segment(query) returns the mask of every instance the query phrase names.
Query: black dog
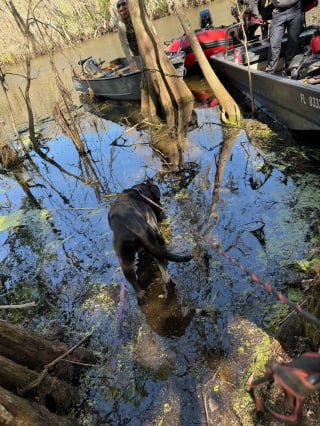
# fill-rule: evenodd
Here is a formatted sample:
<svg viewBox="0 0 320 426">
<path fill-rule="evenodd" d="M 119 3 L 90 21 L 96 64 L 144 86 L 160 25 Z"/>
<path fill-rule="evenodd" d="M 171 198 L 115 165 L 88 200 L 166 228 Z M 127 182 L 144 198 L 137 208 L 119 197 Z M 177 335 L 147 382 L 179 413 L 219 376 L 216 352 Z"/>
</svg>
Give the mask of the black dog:
<svg viewBox="0 0 320 426">
<path fill-rule="evenodd" d="M 111 205 L 108 216 L 109 224 L 113 232 L 113 247 L 119 259 L 120 265 L 125 277 L 132 285 L 136 293 L 139 302 L 143 302 L 144 292 L 136 275 L 134 262 L 136 253 L 140 253 L 144 250 L 152 254 L 160 270 L 165 285 L 169 284 L 170 277 L 167 271 L 165 261 L 186 262 L 192 259 L 192 255 L 179 255 L 171 252 L 165 244 L 164 239 L 160 233 L 158 226 L 158 221 L 162 220 L 164 216 L 160 200 L 161 193 L 157 185 L 143 183 L 124 190 Z"/>
</svg>

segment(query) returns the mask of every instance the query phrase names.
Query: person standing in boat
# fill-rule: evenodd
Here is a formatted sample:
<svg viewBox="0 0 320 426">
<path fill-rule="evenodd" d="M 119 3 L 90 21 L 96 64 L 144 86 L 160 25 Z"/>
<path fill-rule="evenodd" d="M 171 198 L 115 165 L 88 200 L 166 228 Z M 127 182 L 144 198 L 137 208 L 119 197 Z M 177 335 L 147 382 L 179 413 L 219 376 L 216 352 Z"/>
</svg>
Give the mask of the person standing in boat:
<svg viewBox="0 0 320 426">
<path fill-rule="evenodd" d="M 270 73 L 275 73 L 281 51 L 281 45 L 283 36 L 286 29 L 288 39 L 285 54 L 285 65 L 284 74 L 288 76 L 287 69 L 291 61 L 296 54 L 298 47 L 299 35 L 303 28 L 304 13 L 303 12 L 303 5 L 301 0 L 272 0 L 274 8 L 272 12 L 272 18 L 270 26 L 270 45 L 268 57 L 268 62 L 265 70 Z"/>
<path fill-rule="evenodd" d="M 116 4 L 117 10 L 119 14 L 120 18 L 118 25 L 118 34 L 121 46 L 126 57 L 128 61 L 131 72 L 137 71 L 141 67 L 140 62 L 138 45 L 134 28 L 132 23 L 128 5 L 126 0 L 118 0 Z"/>
</svg>

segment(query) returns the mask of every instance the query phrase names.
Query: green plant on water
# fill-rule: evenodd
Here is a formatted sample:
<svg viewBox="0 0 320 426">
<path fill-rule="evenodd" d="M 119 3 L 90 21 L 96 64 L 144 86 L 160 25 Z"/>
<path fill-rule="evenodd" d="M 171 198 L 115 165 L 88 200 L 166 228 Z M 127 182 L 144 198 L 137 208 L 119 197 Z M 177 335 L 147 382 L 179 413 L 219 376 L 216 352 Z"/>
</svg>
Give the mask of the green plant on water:
<svg viewBox="0 0 320 426">
<path fill-rule="evenodd" d="M 234 412 L 240 415 L 252 402 L 251 398 L 248 392 L 246 392 L 248 380 L 252 375 L 256 378 L 262 376 L 265 371 L 265 366 L 269 360 L 272 349 L 271 344 L 271 340 L 268 335 L 264 335 L 262 338 L 254 342 L 251 346 L 249 338 L 246 345 L 239 346 L 238 351 L 240 354 L 244 355 L 251 350 L 254 349 L 252 354 L 250 357 L 248 366 L 247 366 L 240 376 L 240 381 L 232 398 L 232 404 Z M 248 331 L 250 335 L 250 330 L 248 330 Z"/>
</svg>

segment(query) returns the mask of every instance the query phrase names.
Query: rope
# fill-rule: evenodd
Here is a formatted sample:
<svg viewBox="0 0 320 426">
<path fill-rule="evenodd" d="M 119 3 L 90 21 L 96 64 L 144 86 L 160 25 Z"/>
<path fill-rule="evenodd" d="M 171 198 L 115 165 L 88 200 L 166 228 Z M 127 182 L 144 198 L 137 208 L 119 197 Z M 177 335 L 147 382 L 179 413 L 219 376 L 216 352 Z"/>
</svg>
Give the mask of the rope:
<svg viewBox="0 0 320 426">
<path fill-rule="evenodd" d="M 156 203 L 151 199 L 145 196 L 144 195 L 141 190 L 140 190 L 136 188 L 130 188 L 136 191 L 139 195 L 142 198 L 149 203 L 155 206 L 162 211 L 164 211 L 164 208 L 160 205 Z"/>
<path fill-rule="evenodd" d="M 274 294 L 278 299 L 281 303 L 286 304 L 293 308 L 300 314 L 320 328 L 320 319 L 319 319 L 310 313 L 302 309 L 302 307 L 300 304 L 296 304 L 289 299 L 282 293 L 279 291 L 275 290 L 269 282 L 261 280 L 256 274 L 252 272 L 248 269 L 241 263 L 224 252 L 219 243 L 214 243 L 208 240 L 201 237 L 200 235 L 193 231 L 191 231 L 197 238 L 206 242 L 210 246 L 214 248 L 218 253 L 220 255 L 226 258 L 232 265 L 236 266 L 247 275 L 251 278 L 251 280 L 257 283 L 262 284 L 267 291 Z"/>
</svg>

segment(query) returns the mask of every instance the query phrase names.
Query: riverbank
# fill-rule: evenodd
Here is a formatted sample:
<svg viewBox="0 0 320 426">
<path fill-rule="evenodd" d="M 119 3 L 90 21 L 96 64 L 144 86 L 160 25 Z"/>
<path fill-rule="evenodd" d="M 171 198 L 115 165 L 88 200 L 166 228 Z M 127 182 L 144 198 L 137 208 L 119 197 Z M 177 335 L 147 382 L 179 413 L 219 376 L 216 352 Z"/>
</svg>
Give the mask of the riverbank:
<svg viewBox="0 0 320 426">
<path fill-rule="evenodd" d="M 15 0 L 14 5 L 10 2 L 6 2 L 6 7 L 1 7 L 2 21 L 2 26 L 0 34 L 0 66 L 17 64 L 24 61 L 28 54 L 32 58 L 47 54 L 50 49 L 59 50 L 86 40 L 94 39 L 108 33 L 116 31 L 118 19 L 115 4 L 117 0 L 88 0 L 84 2 L 71 2 L 64 0 L 57 2 L 46 0 L 39 2 L 30 1 L 27 7 L 25 0 Z M 146 7 L 153 20 L 172 14 L 172 10 L 169 9 L 167 2 L 160 0 L 146 0 Z M 211 0 L 182 0 L 183 6 L 189 8 L 211 3 Z"/>
<path fill-rule="evenodd" d="M 30 1 L 27 7 L 25 0 L 15 0 L 13 4 L 8 2 L 1 8 L 2 20 L 2 28 L 0 34 L 0 66 L 8 66 L 24 62 L 27 56 L 33 58 L 48 54 L 49 50 L 60 50 L 80 43 L 87 40 L 96 39 L 105 34 L 117 31 L 118 16 L 115 5 L 116 0 L 88 0 L 84 2 L 70 2 L 66 0 L 55 2 L 44 0 L 40 2 Z M 165 0 L 149 0 L 145 2 L 150 18 L 154 20 L 171 15 L 173 11 Z M 182 0 L 182 7 L 191 8 L 213 4 L 217 1 L 203 0 Z M 307 24 L 320 22 L 320 4 L 305 15 Z"/>
</svg>

